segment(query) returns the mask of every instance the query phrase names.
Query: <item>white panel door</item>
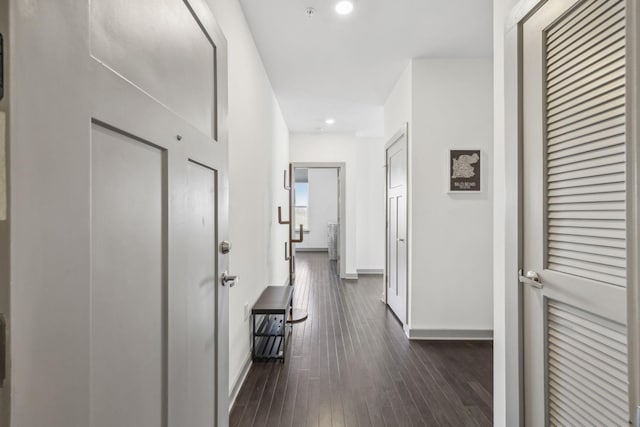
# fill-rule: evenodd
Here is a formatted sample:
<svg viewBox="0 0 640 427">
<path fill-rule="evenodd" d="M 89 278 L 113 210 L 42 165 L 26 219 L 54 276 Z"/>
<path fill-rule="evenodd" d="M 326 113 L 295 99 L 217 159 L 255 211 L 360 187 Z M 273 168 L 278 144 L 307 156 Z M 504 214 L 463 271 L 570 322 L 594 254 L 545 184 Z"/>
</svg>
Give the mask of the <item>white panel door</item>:
<svg viewBox="0 0 640 427">
<path fill-rule="evenodd" d="M 523 275 L 525 418 L 526 426 L 559 426 L 574 425 L 623 426 L 630 422 L 627 329 L 627 217 L 625 67 L 625 0 L 556 0 L 545 4 L 523 25 L 523 171 L 524 271 Z"/>
<path fill-rule="evenodd" d="M 387 251 L 386 296 L 388 305 L 404 326 L 407 321 L 407 213 L 407 160 L 406 131 L 398 136 L 393 138 L 386 150 L 387 178 L 387 187 L 386 191 L 387 197 Z"/>
<path fill-rule="evenodd" d="M 160 149 L 96 125 L 92 125 L 92 219 L 91 223 L 92 239 L 91 259 L 92 267 L 90 312 L 91 338 L 91 427 L 134 424 L 143 427 L 161 426 L 164 417 L 166 381 L 166 273 L 165 244 L 166 238 L 164 196 L 166 192 L 163 166 L 165 153 Z"/>
<path fill-rule="evenodd" d="M 227 238 L 228 206 L 226 108 L 226 41 L 203 0 L 138 0 L 134 2 L 105 0 L 12 2 L 13 38 L 16 42 L 12 65 L 16 77 L 12 90 L 15 112 L 12 116 L 12 216 L 22 219 L 12 224 L 12 282 L 13 306 L 12 425 L 63 427 L 75 426 L 204 427 L 228 425 L 228 289 L 219 279 L 230 257 L 217 248 Z"/>
<path fill-rule="evenodd" d="M 199 426 L 211 426 L 215 425 L 216 327 L 216 288 L 218 283 L 215 264 L 216 252 L 216 209 L 217 193 L 216 172 L 197 163 L 189 162 L 188 169 L 188 192 L 187 213 L 189 217 L 186 224 L 188 244 L 186 285 L 188 294 L 188 359 L 188 425 Z"/>
</svg>

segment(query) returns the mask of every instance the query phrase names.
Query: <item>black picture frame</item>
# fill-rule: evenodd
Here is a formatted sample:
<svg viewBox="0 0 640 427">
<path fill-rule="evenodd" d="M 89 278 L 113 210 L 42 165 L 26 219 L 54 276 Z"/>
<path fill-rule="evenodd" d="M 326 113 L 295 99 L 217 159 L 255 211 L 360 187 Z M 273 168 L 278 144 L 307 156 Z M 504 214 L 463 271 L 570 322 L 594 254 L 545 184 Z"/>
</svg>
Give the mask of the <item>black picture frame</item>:
<svg viewBox="0 0 640 427">
<path fill-rule="evenodd" d="M 454 193 L 482 192 L 482 154 L 481 150 L 452 150 L 449 151 L 449 186 L 448 191 Z"/>
</svg>

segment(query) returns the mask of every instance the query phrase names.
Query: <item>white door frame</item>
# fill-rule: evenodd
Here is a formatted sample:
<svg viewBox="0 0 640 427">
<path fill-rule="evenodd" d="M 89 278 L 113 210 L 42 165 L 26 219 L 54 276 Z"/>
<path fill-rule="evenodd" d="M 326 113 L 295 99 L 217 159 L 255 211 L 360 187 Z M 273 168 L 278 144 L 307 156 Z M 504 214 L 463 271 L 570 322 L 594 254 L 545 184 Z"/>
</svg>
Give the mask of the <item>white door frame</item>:
<svg viewBox="0 0 640 427">
<path fill-rule="evenodd" d="M 549 0 L 521 0 L 512 10 L 505 23 L 505 82 L 505 171 L 506 175 L 505 268 L 506 285 L 505 292 L 505 370 L 506 384 L 504 404 L 507 412 L 506 425 L 524 425 L 523 377 L 523 340 L 522 293 L 518 278 L 518 270 L 522 264 L 523 247 L 522 228 L 522 132 L 521 85 L 522 25 L 526 19 Z M 640 149 L 638 142 L 640 119 L 640 83 L 640 56 L 637 52 L 640 41 L 640 9 L 635 0 L 626 0 L 627 16 L 627 33 L 628 117 L 632 118 L 627 123 L 628 144 L 627 159 L 628 182 L 627 199 L 629 204 L 627 237 L 628 247 L 628 337 L 640 336 L 640 247 L 637 235 L 640 230 Z M 632 415 L 638 411 L 636 426 L 640 426 L 640 339 L 629 340 L 630 403 Z"/>
<path fill-rule="evenodd" d="M 338 200 L 339 218 L 340 247 L 339 266 L 340 279 L 348 279 L 346 272 L 346 227 L 347 223 L 346 214 L 346 162 L 293 162 L 293 179 L 295 184 L 295 168 L 328 169 L 338 169 L 338 176 L 340 192 Z"/>
<path fill-rule="evenodd" d="M 384 301 L 388 306 L 388 284 L 389 256 L 388 249 L 389 245 L 388 238 L 389 233 L 388 226 L 389 219 L 388 216 L 389 209 L 388 202 L 388 177 L 387 152 L 389 148 L 399 140 L 404 137 L 405 141 L 406 169 L 405 183 L 407 200 L 406 201 L 406 240 L 405 244 L 407 248 L 406 282 L 405 323 L 402 325 L 406 332 L 409 324 L 409 316 L 410 310 L 409 301 L 411 250 L 412 241 L 410 231 L 410 191 L 409 174 L 410 170 L 409 153 L 409 124 L 407 123 L 393 135 L 385 145 L 384 149 L 385 181 L 385 268 L 383 281 L 384 291 Z"/>
</svg>

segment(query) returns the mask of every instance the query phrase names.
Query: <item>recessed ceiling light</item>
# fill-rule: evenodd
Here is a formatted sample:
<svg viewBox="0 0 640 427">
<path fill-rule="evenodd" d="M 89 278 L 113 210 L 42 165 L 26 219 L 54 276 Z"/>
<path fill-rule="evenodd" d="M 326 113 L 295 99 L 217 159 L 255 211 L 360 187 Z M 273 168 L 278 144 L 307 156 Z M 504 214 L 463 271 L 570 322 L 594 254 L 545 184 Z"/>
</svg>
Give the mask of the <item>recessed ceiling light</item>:
<svg viewBox="0 0 640 427">
<path fill-rule="evenodd" d="M 331 125 L 335 124 L 335 119 L 331 118 L 327 118 L 325 121 L 325 122 L 327 125 Z"/>
<path fill-rule="evenodd" d="M 336 13 L 340 14 L 341 15 L 347 15 L 351 13 L 353 11 L 354 7 L 353 2 L 348 0 L 343 0 L 341 1 L 340 1 L 336 4 L 335 9 Z"/>
</svg>

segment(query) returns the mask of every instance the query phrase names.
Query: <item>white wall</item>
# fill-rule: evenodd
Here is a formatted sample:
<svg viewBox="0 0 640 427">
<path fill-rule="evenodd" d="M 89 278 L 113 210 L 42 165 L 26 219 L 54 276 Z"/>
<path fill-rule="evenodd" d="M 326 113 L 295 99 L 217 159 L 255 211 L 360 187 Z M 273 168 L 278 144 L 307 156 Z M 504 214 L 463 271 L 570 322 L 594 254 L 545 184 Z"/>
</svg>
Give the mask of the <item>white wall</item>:
<svg viewBox="0 0 640 427">
<path fill-rule="evenodd" d="M 327 223 L 337 223 L 338 219 L 338 170 L 330 168 L 325 169 L 319 168 L 309 168 L 308 173 L 309 196 L 308 207 L 309 232 L 304 232 L 304 241 L 296 246 L 297 248 L 318 249 L 328 249 L 328 242 Z"/>
<path fill-rule="evenodd" d="M 492 65 L 490 59 L 414 59 L 402 75 L 385 104 L 385 133 L 388 137 L 394 134 L 405 122 L 409 122 L 409 298 L 409 333 L 426 334 L 438 330 L 489 330 L 493 329 L 492 284 L 492 253 L 487 246 L 491 243 L 493 226 L 492 143 Z M 483 154 L 482 194 L 448 194 L 448 149 L 481 149 Z"/>
<path fill-rule="evenodd" d="M 404 71 L 403 71 L 393 89 L 387 98 L 384 108 L 384 127 L 385 141 L 390 140 L 396 132 L 397 132 L 407 123 L 411 126 L 412 103 L 413 71 L 413 61 L 409 61 Z M 411 131 L 408 133 L 411 135 Z M 384 153 L 381 155 L 384 157 Z"/>
<path fill-rule="evenodd" d="M 283 170 L 288 168 L 288 131 L 238 0 L 207 0 L 228 41 L 229 87 L 229 173 L 230 198 L 229 233 L 233 245 L 230 260 L 230 274 L 239 274 L 241 282 L 230 291 L 229 312 L 230 362 L 229 370 L 230 388 L 235 384 L 249 355 L 250 334 L 249 323 L 244 317 L 244 303 L 251 307 L 267 284 L 284 284 L 288 275 L 288 267 L 285 261 L 283 243 L 289 238 L 286 227 L 277 224 L 276 211 L 278 205 L 285 206 L 288 201 L 287 194 L 283 188 Z"/>
<path fill-rule="evenodd" d="M 486 171 L 492 171 L 492 65 L 489 59 L 423 60 L 413 61 L 413 110 L 411 171 L 412 229 L 411 235 L 413 256 L 412 269 L 413 291 L 411 329 L 472 329 L 489 330 L 493 329 L 492 296 L 492 254 L 488 247 L 492 238 L 492 175 Z M 483 192 L 479 194 L 447 194 L 446 189 L 448 178 L 448 149 L 482 149 Z"/>
<path fill-rule="evenodd" d="M 374 138 L 359 138 L 351 135 L 333 134 L 291 134 L 290 157 L 292 162 L 346 162 L 346 243 L 345 265 L 347 277 L 357 277 L 357 270 L 382 270 L 384 266 L 384 173 L 383 140 Z"/>
<path fill-rule="evenodd" d="M 360 141 L 357 145 L 357 156 L 359 163 L 358 167 L 356 219 L 357 223 L 356 235 L 357 247 L 357 254 L 356 263 L 358 271 L 383 272 L 385 263 L 385 207 L 384 196 L 385 178 L 384 139 L 369 139 Z"/>
</svg>

